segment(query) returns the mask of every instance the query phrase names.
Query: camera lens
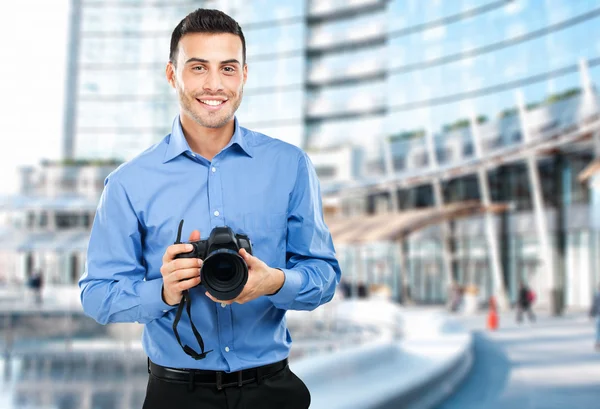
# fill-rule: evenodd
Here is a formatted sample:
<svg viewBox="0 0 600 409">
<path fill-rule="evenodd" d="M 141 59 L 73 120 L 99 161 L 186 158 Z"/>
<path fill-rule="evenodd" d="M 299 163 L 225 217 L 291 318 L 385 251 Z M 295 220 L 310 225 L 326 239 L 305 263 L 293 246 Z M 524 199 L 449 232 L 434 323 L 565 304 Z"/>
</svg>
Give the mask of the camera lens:
<svg viewBox="0 0 600 409">
<path fill-rule="evenodd" d="M 202 283 L 208 292 L 217 299 L 222 300 L 230 300 L 236 298 L 241 292 L 247 281 L 248 275 L 248 271 L 246 263 L 238 253 L 229 249 L 220 249 L 210 253 L 203 263 L 201 271 L 201 277 Z"/>
</svg>

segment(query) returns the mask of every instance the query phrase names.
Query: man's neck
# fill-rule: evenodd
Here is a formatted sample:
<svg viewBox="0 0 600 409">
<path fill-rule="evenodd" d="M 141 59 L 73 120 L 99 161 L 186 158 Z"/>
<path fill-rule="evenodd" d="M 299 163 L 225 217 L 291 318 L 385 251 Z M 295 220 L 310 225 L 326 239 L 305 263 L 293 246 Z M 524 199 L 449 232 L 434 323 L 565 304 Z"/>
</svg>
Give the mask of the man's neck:
<svg viewBox="0 0 600 409">
<path fill-rule="evenodd" d="M 233 118 L 226 124 L 222 127 L 218 128 L 209 128 L 201 126 L 196 122 L 185 115 L 181 113 L 180 119 L 184 135 L 192 151 L 200 155 L 209 160 L 212 160 L 214 156 L 220 152 L 230 141 L 233 135 L 235 127 Z"/>
</svg>

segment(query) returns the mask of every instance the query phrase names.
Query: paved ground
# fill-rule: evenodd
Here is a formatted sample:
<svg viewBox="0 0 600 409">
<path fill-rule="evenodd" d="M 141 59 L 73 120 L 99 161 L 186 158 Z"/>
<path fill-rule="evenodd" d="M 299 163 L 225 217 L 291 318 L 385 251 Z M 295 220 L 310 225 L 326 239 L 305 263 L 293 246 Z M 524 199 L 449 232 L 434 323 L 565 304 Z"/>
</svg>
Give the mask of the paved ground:
<svg viewBox="0 0 600 409">
<path fill-rule="evenodd" d="M 512 314 L 501 316 L 501 328 L 496 332 L 485 331 L 485 316 L 478 316 L 464 319 L 465 324 L 475 332 L 475 362 L 471 372 L 459 390 L 437 409 L 473 409 L 477 408 L 496 409 L 514 408 L 519 409 L 587 409 L 600 408 L 600 353 L 593 350 L 594 326 L 584 313 L 569 313 L 562 317 L 550 317 L 544 313 L 540 313 L 537 322 L 517 325 Z"/>
</svg>

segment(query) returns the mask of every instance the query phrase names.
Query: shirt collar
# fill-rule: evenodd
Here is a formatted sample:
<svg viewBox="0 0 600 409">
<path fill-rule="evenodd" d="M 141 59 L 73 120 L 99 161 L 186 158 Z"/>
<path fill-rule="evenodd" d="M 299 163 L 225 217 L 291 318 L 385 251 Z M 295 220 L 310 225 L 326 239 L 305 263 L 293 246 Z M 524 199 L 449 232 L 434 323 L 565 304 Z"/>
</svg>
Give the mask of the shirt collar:
<svg viewBox="0 0 600 409">
<path fill-rule="evenodd" d="M 179 115 L 177 115 L 173 121 L 171 133 L 164 158 L 163 163 L 165 163 L 180 155 L 185 152 L 192 152 L 186 139 L 182 128 Z M 247 130 L 239 126 L 237 117 L 234 117 L 234 133 L 230 141 L 223 149 L 224 150 L 235 144 L 239 146 L 248 156 L 253 157 L 252 150 L 248 143 L 248 139 Z"/>
</svg>

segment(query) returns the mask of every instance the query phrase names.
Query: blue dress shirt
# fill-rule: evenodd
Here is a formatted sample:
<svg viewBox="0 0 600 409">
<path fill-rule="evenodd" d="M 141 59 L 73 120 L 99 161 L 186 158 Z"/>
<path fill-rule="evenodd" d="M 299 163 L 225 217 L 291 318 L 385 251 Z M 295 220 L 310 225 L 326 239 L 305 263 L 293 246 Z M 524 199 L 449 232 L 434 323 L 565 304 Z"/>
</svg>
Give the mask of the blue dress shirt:
<svg viewBox="0 0 600 409">
<path fill-rule="evenodd" d="M 330 233 L 323 219 L 319 183 L 314 169 L 307 155 L 297 147 L 239 126 L 236 118 L 233 139 L 210 161 L 190 150 L 177 116 L 171 134 L 132 160 L 122 165 L 107 177 L 90 235 L 85 272 L 79 282 L 84 312 L 99 323 L 136 322 L 145 324 L 142 341 L 145 352 L 154 363 L 169 367 L 234 371 L 276 362 L 289 356 L 291 341 L 285 318 L 286 310 L 311 310 L 332 299 L 341 274 Z M 171 330 L 177 307 L 163 303 L 161 269 L 163 253 L 176 239 L 178 222 L 185 219 L 181 240 L 187 240 L 192 230 L 200 229 L 202 239 L 206 239 L 214 227 L 227 225 L 235 232 L 247 234 L 252 242 L 254 255 L 271 267 L 281 269 L 285 276 L 284 286 L 274 295 L 263 296 L 244 304 L 221 305 L 210 300 L 201 286 L 191 289 L 192 317 L 205 342 L 206 350 L 214 350 L 198 362 L 184 353 Z M 178 329 L 184 343 L 199 351 L 187 314 L 183 314 Z"/>
</svg>

